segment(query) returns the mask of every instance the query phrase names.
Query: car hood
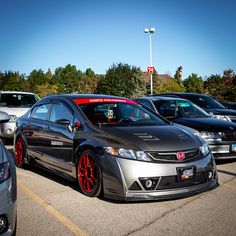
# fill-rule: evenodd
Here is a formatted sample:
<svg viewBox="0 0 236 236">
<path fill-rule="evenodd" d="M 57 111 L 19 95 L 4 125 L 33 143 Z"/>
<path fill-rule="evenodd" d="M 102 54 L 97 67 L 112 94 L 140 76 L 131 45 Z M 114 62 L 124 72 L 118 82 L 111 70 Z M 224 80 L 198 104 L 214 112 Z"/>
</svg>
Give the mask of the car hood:
<svg viewBox="0 0 236 236">
<path fill-rule="evenodd" d="M 202 145 L 201 144 L 200 140 L 192 133 L 188 131 L 181 127 L 174 125 L 167 125 L 165 126 L 154 126 L 156 127 L 151 126 L 139 127 L 128 127 L 104 128 L 104 132 L 107 139 L 109 137 L 110 143 L 119 147 L 123 147 L 132 149 L 136 149 L 138 148 L 144 151 L 166 151 L 170 152 L 171 151 L 185 150 L 197 148 Z"/>
<path fill-rule="evenodd" d="M 227 109 L 205 109 L 208 113 L 212 113 L 216 115 L 227 115 L 236 116 L 236 112 L 235 110 Z"/>
<path fill-rule="evenodd" d="M 183 125 L 190 127 L 199 131 L 206 131 L 215 132 L 230 131 L 235 130 L 236 132 L 236 125 L 235 123 L 223 120 L 210 117 L 200 118 L 185 118 L 184 117 L 180 118 L 171 120 L 175 123 Z"/>
<path fill-rule="evenodd" d="M 16 108 L 2 107 L 0 107 L 0 111 L 3 111 L 9 114 L 10 115 L 17 115 L 15 116 L 19 117 L 25 114 L 29 109 L 30 108 L 19 108 L 21 107 Z"/>
</svg>

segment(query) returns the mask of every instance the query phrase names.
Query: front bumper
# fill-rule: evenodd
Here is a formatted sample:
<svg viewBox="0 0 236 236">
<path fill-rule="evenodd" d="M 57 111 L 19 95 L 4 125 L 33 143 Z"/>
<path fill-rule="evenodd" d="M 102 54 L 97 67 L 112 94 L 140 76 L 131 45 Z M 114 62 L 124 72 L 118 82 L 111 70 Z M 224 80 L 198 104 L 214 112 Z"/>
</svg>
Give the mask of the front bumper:
<svg viewBox="0 0 236 236">
<path fill-rule="evenodd" d="M 109 198 L 120 200 L 129 200 L 133 201 L 138 200 L 149 200 L 168 199 L 188 196 L 214 188 L 218 185 L 218 176 L 215 163 L 211 154 L 209 154 L 204 158 L 190 162 L 174 163 L 154 163 L 116 158 L 109 156 L 109 158 L 113 158 L 117 165 L 116 168 L 114 164 L 114 172 L 108 174 L 106 171 L 107 167 L 105 165 L 105 170 L 103 178 L 104 184 L 104 195 Z M 193 166 L 195 169 L 195 178 L 184 181 L 179 181 L 177 170 L 179 168 L 188 168 Z M 152 188 L 147 188 L 145 184 L 147 180 L 151 180 L 153 184 Z M 212 172 L 212 177 L 208 178 L 208 173 Z"/>
<path fill-rule="evenodd" d="M 14 137 L 14 133 L 16 128 L 16 123 L 14 122 L 10 122 L 12 121 L 0 124 L 0 136 L 4 138 L 12 138 Z"/>
<path fill-rule="evenodd" d="M 4 233 L 4 236 L 11 235 L 12 235 L 15 229 L 16 223 L 16 215 L 17 209 L 16 198 L 15 193 L 16 195 L 16 186 L 13 185 L 11 179 L 11 178 L 0 184 L 0 220 L 1 218 L 7 221 L 7 227 L 5 232 L 3 232 L 1 233 Z"/>
<path fill-rule="evenodd" d="M 208 143 L 210 149 L 213 155 L 215 160 L 224 159 L 236 159 L 236 151 L 233 151 L 232 146 L 234 144 L 236 145 L 236 140 L 233 144 L 232 142 L 228 143 Z"/>
</svg>

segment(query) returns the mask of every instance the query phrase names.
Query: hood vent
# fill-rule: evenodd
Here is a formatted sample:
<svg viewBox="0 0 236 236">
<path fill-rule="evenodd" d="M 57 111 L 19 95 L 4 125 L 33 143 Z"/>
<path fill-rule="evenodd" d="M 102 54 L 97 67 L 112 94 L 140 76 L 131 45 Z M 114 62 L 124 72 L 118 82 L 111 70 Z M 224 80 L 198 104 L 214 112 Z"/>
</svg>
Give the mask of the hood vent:
<svg viewBox="0 0 236 236">
<path fill-rule="evenodd" d="M 146 133 L 134 133 L 134 135 L 141 139 L 145 141 L 157 141 L 160 139 L 156 137 Z"/>
</svg>

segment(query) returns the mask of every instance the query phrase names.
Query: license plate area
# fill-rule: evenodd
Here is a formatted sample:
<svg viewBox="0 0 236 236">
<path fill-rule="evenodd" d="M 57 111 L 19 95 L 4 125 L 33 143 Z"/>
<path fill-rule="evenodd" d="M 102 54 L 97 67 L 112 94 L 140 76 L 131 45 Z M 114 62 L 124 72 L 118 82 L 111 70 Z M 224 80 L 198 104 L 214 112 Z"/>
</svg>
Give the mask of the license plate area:
<svg viewBox="0 0 236 236">
<path fill-rule="evenodd" d="M 236 144 L 231 144 L 231 152 L 236 152 Z"/>
<path fill-rule="evenodd" d="M 177 168 L 178 180 L 179 181 L 186 181 L 192 179 L 196 176 L 196 167 L 194 166 L 190 167 Z"/>
</svg>

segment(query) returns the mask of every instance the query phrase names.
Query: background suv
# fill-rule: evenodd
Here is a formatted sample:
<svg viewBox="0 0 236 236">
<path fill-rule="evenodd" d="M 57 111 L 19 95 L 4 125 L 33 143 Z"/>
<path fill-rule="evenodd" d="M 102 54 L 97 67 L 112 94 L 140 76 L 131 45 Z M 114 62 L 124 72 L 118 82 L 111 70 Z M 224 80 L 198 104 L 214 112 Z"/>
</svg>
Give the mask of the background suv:
<svg viewBox="0 0 236 236">
<path fill-rule="evenodd" d="M 171 93 L 167 93 L 152 95 L 155 96 L 168 96 L 184 98 L 189 100 L 196 104 L 215 117 L 219 119 L 222 119 L 231 121 L 235 123 L 236 123 L 236 111 L 228 109 L 225 107 L 223 105 L 213 98 L 207 95 L 195 93 L 190 93 L 175 92 Z"/>
<path fill-rule="evenodd" d="M 7 112 L 9 116 L 10 114 L 10 118 L 9 122 L 0 124 L 0 136 L 3 138 L 12 138 L 14 137 L 15 125 L 16 119 L 26 113 L 31 106 L 39 100 L 38 96 L 32 93 L 27 92 L 11 91 L 0 91 L 0 111 Z"/>
</svg>

